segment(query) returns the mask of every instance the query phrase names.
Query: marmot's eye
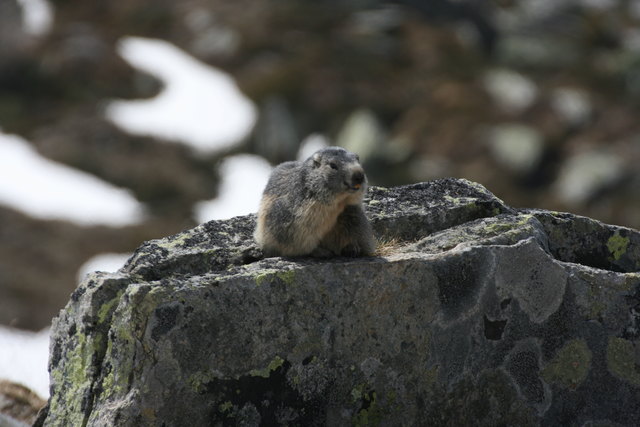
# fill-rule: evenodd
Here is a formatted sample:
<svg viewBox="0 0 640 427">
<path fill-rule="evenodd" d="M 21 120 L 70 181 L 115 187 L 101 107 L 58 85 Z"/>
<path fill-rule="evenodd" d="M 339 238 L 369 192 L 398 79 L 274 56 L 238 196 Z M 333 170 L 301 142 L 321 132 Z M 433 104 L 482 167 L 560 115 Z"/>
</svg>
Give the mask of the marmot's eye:
<svg viewBox="0 0 640 427">
<path fill-rule="evenodd" d="M 329 163 L 329 165 L 332 169 L 337 170 L 338 168 L 337 164 L 333 162 Z"/>
</svg>

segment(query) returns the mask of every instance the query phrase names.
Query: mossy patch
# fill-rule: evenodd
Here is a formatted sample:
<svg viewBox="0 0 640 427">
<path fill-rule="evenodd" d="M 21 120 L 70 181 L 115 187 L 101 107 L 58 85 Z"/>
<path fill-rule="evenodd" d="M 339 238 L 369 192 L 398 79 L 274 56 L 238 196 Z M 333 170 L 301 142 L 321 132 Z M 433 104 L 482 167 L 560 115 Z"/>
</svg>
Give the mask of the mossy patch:
<svg viewBox="0 0 640 427">
<path fill-rule="evenodd" d="M 611 373 L 620 379 L 627 382 L 636 387 L 640 387 L 640 370 L 635 361 L 635 349 L 633 343 L 622 338 L 610 337 L 607 349 L 607 367 Z"/>
<path fill-rule="evenodd" d="M 577 388 L 586 378 L 591 367 L 592 353 L 586 343 L 583 339 L 575 339 L 570 341 L 562 347 L 551 361 L 542 371 L 542 377 L 548 383 L 554 384 L 572 390 Z"/>
<path fill-rule="evenodd" d="M 610 253 L 613 260 L 618 261 L 627 251 L 630 241 L 629 237 L 624 237 L 620 235 L 619 231 L 617 231 L 607 240 L 607 247 Z"/>
</svg>

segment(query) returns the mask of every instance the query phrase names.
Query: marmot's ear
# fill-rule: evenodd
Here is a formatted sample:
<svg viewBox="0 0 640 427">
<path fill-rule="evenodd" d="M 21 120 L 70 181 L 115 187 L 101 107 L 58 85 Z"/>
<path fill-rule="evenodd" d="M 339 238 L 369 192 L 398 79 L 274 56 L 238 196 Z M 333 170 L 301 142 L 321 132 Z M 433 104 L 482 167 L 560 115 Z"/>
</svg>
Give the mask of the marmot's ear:
<svg viewBox="0 0 640 427">
<path fill-rule="evenodd" d="M 312 156 L 313 166 L 316 168 L 320 167 L 321 163 L 320 160 L 321 157 L 319 153 L 316 153 Z"/>
</svg>

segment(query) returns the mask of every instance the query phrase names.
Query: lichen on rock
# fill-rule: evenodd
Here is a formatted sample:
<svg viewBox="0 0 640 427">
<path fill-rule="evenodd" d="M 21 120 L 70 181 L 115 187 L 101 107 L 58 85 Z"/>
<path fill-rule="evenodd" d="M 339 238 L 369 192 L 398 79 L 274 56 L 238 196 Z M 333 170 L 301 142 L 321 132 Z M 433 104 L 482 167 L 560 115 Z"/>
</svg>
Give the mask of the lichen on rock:
<svg viewBox="0 0 640 427">
<path fill-rule="evenodd" d="M 360 258 L 264 258 L 251 238 L 255 216 L 208 222 L 178 235 L 144 243 L 119 273 L 92 275 L 81 284 L 54 324 L 50 365 L 52 384 L 48 411 L 41 416 L 42 425 L 136 426 L 179 425 L 187 420 L 194 425 L 480 425 L 526 425 L 604 422 L 626 425 L 639 424 L 637 343 L 640 338 L 640 232 L 569 214 L 510 208 L 480 185 L 463 180 L 448 179 L 395 188 L 371 188 L 365 203 L 378 240 L 395 242 L 383 255 Z"/>
<path fill-rule="evenodd" d="M 542 371 L 542 376 L 548 383 L 560 385 L 568 389 L 576 389 L 585 379 L 591 367 L 592 354 L 584 340 L 580 339 L 575 339 L 568 342 L 560 349 L 556 355 Z"/>
</svg>

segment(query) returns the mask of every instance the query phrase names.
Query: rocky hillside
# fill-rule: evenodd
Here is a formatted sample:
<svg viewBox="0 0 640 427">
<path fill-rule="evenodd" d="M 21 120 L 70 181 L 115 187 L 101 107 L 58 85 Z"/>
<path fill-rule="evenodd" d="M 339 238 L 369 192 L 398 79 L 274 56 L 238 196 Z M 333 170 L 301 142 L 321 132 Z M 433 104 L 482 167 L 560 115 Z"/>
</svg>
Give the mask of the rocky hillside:
<svg viewBox="0 0 640 427">
<path fill-rule="evenodd" d="M 371 189 L 366 207 L 381 245 L 379 256 L 365 258 L 307 259 L 263 258 L 251 238 L 255 216 L 210 222 L 170 237 L 144 243 L 121 271 L 113 274 L 96 273 L 84 280 L 54 323 L 50 364 L 52 396 L 37 425 L 182 425 L 187 418 L 192 425 L 590 425 L 638 425 L 640 419 L 638 359 L 640 268 L 640 232 L 575 215 L 541 210 L 520 210 L 509 207 L 476 182 L 448 179 L 401 187 Z"/>
</svg>

